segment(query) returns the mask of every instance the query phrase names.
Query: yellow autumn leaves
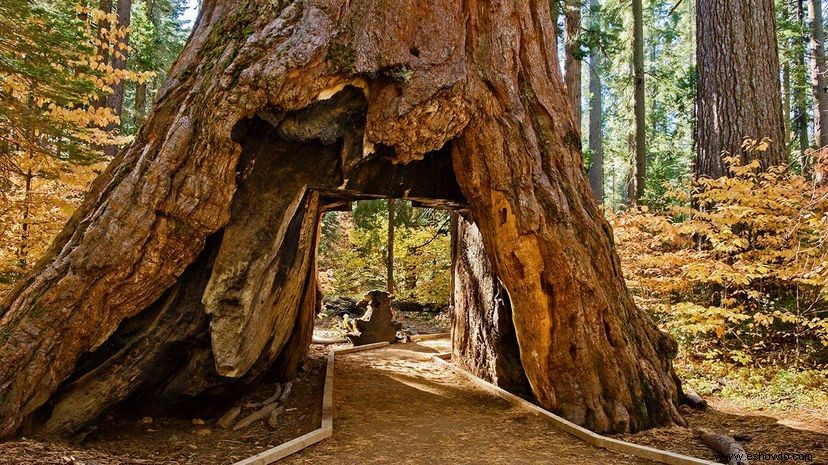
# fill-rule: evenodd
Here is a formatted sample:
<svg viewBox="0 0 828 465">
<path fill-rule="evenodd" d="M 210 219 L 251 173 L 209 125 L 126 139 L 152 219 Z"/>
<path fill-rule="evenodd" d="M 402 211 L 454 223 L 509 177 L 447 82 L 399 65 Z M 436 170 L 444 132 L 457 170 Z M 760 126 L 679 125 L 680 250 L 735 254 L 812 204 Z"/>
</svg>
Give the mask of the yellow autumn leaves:
<svg viewBox="0 0 828 465">
<path fill-rule="evenodd" d="M 692 187 L 671 190 L 672 206 L 657 212 L 640 209 L 611 216 L 626 277 L 639 303 L 651 310 L 672 333 L 679 337 L 691 354 L 723 356 L 728 363 L 748 364 L 767 359 L 771 347 L 795 349 L 807 365 L 807 358 L 828 348 L 828 189 L 778 166 L 762 172 L 758 160 L 742 163 L 738 157 L 728 157 L 731 176 L 717 179 L 701 179 Z M 760 140 L 749 147 L 748 153 L 761 150 L 768 145 Z"/>
</svg>

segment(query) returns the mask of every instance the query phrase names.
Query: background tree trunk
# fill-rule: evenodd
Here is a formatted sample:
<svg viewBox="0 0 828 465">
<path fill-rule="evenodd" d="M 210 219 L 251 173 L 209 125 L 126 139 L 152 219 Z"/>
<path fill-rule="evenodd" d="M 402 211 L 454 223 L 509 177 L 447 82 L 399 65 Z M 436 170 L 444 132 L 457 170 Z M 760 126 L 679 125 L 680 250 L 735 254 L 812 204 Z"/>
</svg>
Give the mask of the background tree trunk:
<svg viewBox="0 0 828 465">
<path fill-rule="evenodd" d="M 94 420 L 88 409 L 50 407 L 71 395 L 75 381 L 100 368 L 98 379 L 107 379 L 105 365 L 132 352 L 130 341 L 163 341 L 170 325 L 153 324 L 173 295 L 185 288 L 200 296 L 178 310 L 207 323 L 190 338 L 187 355 L 161 376 L 147 349 L 136 354 L 133 364 L 155 388 L 147 392 L 170 398 L 216 392 L 223 386 L 250 383 L 274 367 L 281 357 L 308 348 L 302 315 L 312 289 L 313 249 L 322 197 L 402 197 L 457 208 L 468 202 L 494 270 L 509 293 L 522 366 L 538 403 L 596 431 L 633 431 L 664 423 L 684 423 L 677 408 L 679 390 L 671 364 L 677 347 L 632 300 L 623 279 L 610 228 L 594 201 L 585 175 L 579 139 L 554 51 L 548 2 L 430 1 L 354 2 L 273 2 L 269 0 L 205 0 L 192 34 L 136 140 L 123 150 L 94 184 L 85 201 L 38 265 L 0 304 L 0 436 L 14 435 L 27 420 L 31 428 L 44 427 L 35 420 L 57 414 L 64 418 Z M 210 277 L 198 282 L 187 270 L 194 267 Z M 48 431 L 62 431 L 61 422 L 47 420 Z M 215 256 L 210 267 L 198 263 L 207 253 Z"/>
<path fill-rule="evenodd" d="M 635 134 L 635 197 L 636 203 L 643 198 L 645 192 L 647 163 L 646 150 L 646 116 L 645 93 L 644 58 L 643 11 L 642 0 L 632 0 L 633 22 L 633 58 L 634 92 Z"/>
<path fill-rule="evenodd" d="M 392 295 L 393 295 L 395 291 L 394 268 L 394 249 L 395 227 L 395 200 L 389 198 L 387 201 L 387 219 L 388 223 L 387 240 L 386 272 L 387 276 L 387 292 Z"/>
<path fill-rule="evenodd" d="M 811 83 L 814 101 L 814 121 L 815 141 L 818 148 L 828 146 L 828 84 L 826 80 L 826 72 L 825 41 L 822 7 L 822 0 L 808 0 L 808 21 L 811 34 L 809 43 Z"/>
<path fill-rule="evenodd" d="M 129 42 L 129 35 L 127 31 L 121 39 L 115 42 L 115 49 L 112 55 L 111 60 L 112 67 L 116 72 L 126 69 L 128 54 L 128 49 L 121 46 L 128 46 Z M 107 105 L 118 117 L 122 116 L 125 93 L 125 85 L 124 80 L 120 79 L 112 85 L 112 92 L 107 99 Z M 117 26 L 119 30 L 125 30 L 130 27 L 131 19 L 131 12 L 132 0 L 117 0 Z M 117 153 L 118 147 L 113 145 L 106 145 L 105 152 L 109 157 L 113 156 Z M 109 130 L 117 130 L 121 126 L 118 124 L 114 124 L 107 128 Z"/>
<path fill-rule="evenodd" d="M 589 86 L 590 93 L 589 110 L 589 148 L 591 156 L 591 162 L 588 173 L 589 182 L 596 201 L 600 204 L 604 204 L 603 127 L 603 104 L 602 87 L 600 73 L 602 62 L 601 51 L 597 45 L 593 45 L 590 50 L 590 63 Z M 599 16 L 600 6 L 597 0 L 590 0 L 589 5 L 591 27 L 597 30 L 600 23 Z"/>
<path fill-rule="evenodd" d="M 565 0 L 564 5 L 565 29 L 564 39 L 565 47 L 565 82 L 571 106 L 572 106 L 575 125 L 580 134 L 581 122 L 581 98 L 582 94 L 581 87 L 581 69 L 580 46 L 579 42 L 581 23 L 581 0 Z"/>
<path fill-rule="evenodd" d="M 809 118 L 806 100 L 806 93 L 805 89 L 807 85 L 806 60 L 806 49 L 803 44 L 807 42 L 807 35 L 805 27 L 805 13 L 804 0 L 797 0 L 796 5 L 796 16 L 801 30 L 801 34 L 792 40 L 799 40 L 802 48 L 801 52 L 798 57 L 797 68 L 800 72 L 795 73 L 794 86 L 794 98 L 795 114 L 794 125 L 796 133 L 798 137 L 799 151 L 799 157 L 801 172 L 807 175 L 811 170 L 811 165 L 808 154 L 810 146 L 809 137 Z"/>
<path fill-rule="evenodd" d="M 695 175 L 716 178 L 730 174 L 722 158 L 722 151 L 741 156 L 745 162 L 751 157 L 759 158 L 764 168 L 786 163 L 786 155 L 776 34 L 768 32 L 776 30 L 775 6 L 773 0 L 734 0 L 726 3 L 718 0 L 698 0 L 696 8 L 697 40 L 697 129 L 696 133 L 697 151 Z M 768 138 L 772 141 L 768 151 L 749 154 L 741 149 L 744 138 L 761 139 Z"/>
<path fill-rule="evenodd" d="M 135 98 L 134 102 L 135 122 L 136 127 L 140 127 L 144 121 L 147 109 L 147 84 L 139 82 L 135 84 Z"/>
</svg>

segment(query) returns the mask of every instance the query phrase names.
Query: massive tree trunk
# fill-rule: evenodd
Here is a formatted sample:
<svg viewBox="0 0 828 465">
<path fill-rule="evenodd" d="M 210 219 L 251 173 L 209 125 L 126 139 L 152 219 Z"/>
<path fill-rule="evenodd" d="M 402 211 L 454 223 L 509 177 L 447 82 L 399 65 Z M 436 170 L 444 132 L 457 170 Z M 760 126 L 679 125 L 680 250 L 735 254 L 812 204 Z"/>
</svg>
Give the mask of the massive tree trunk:
<svg viewBox="0 0 828 465">
<path fill-rule="evenodd" d="M 773 0 L 735 0 L 724 2 L 717 0 L 698 0 L 696 8 L 697 28 L 697 66 L 698 74 L 696 111 L 697 115 L 695 175 L 714 178 L 730 175 L 722 155 L 723 151 L 742 158 L 745 162 L 757 157 L 765 167 L 787 163 L 776 34 L 768 32 L 776 30 L 775 7 Z M 741 148 L 745 138 L 760 140 L 767 138 L 772 142 L 766 152 L 747 152 Z"/>
<path fill-rule="evenodd" d="M 645 93 L 644 58 L 643 11 L 642 0 L 632 0 L 633 24 L 633 59 L 634 93 L 635 137 L 634 141 L 635 165 L 635 202 L 640 201 L 644 196 L 646 185 L 647 158 L 646 153 L 646 116 Z"/>
<path fill-rule="evenodd" d="M 457 224 L 457 235 L 455 272 L 457 277 L 457 284 L 454 288 L 454 306 L 452 316 L 452 360 L 482 378 L 513 393 L 532 395 L 521 362 L 520 353 L 512 319 L 512 311 L 508 293 L 494 272 L 482 241 L 479 229 L 471 222 L 459 217 Z"/>
<path fill-rule="evenodd" d="M 603 102 L 601 78 L 600 73 L 602 65 L 602 53 L 597 45 L 593 45 L 590 50 L 590 61 L 589 84 L 590 97 L 589 102 L 589 139 L 588 144 L 591 157 L 591 162 L 588 173 L 589 182 L 596 201 L 602 205 L 604 201 L 603 131 Z M 600 26 L 599 14 L 600 4 L 595 0 L 590 0 L 589 4 L 591 28 L 596 29 Z"/>
<path fill-rule="evenodd" d="M 64 433 L 76 430 L 122 399 L 138 392 L 167 399 L 214 393 L 254 381 L 305 351 L 309 340 L 307 313 L 316 300 L 313 251 L 319 213 L 330 199 L 406 197 L 447 207 L 466 206 L 477 224 L 494 272 L 508 291 L 523 369 L 536 399 L 542 405 L 596 431 L 632 431 L 670 422 L 684 423 L 676 407 L 679 391 L 672 368 L 676 344 L 634 305 L 621 274 L 609 227 L 593 200 L 585 174 L 578 137 L 551 41 L 553 32 L 547 2 L 414 1 L 316 0 L 289 3 L 266 0 L 205 0 L 192 35 L 139 134 L 95 182 L 85 202 L 32 273 L 9 294 L 0 307 L 0 436 L 14 435 L 24 426 Z M 119 387 L 98 405 L 89 406 L 86 399 L 108 383 Z M 139 373 L 137 385 L 114 382 Z"/>
<path fill-rule="evenodd" d="M 811 84 L 814 101 L 814 129 L 816 145 L 820 148 L 828 145 L 828 81 L 825 76 L 827 71 L 825 52 L 825 39 L 822 8 L 822 0 L 808 0 L 808 16 L 809 28 L 811 33 L 809 43 Z"/>
</svg>

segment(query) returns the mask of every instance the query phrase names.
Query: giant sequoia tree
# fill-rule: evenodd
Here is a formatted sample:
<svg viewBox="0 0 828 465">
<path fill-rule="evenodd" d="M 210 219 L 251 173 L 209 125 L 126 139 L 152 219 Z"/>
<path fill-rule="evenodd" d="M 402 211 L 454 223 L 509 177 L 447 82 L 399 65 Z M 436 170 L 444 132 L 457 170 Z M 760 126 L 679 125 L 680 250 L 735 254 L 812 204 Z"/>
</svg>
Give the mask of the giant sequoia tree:
<svg viewBox="0 0 828 465">
<path fill-rule="evenodd" d="M 696 175 L 716 178 L 730 174 L 722 156 L 723 152 L 742 157 L 745 162 L 751 157 L 759 157 L 763 167 L 787 163 L 787 153 L 782 109 L 781 88 L 777 47 L 775 10 L 774 0 L 698 0 L 696 5 L 697 31 L 697 86 L 696 131 L 697 153 L 695 168 Z M 741 148 L 745 138 L 757 140 L 770 139 L 771 143 L 768 151 L 748 153 Z"/>
<path fill-rule="evenodd" d="M 537 402 L 596 431 L 629 431 L 682 420 L 676 405 L 681 394 L 670 363 L 677 347 L 633 302 L 622 277 L 609 226 L 592 198 L 583 167 L 579 139 L 555 56 L 548 1 L 360 0 L 206 0 L 194 30 L 138 136 L 96 181 L 87 199 L 32 274 L 20 282 L 0 306 L 0 436 L 10 436 L 27 427 L 57 433 L 78 431 L 121 400 L 138 395 L 169 401 L 226 392 L 269 373 L 290 378 L 308 345 L 318 300 L 314 253 L 319 213 L 353 197 L 405 197 L 468 210 L 496 275 L 508 293 L 522 368 Z"/>
</svg>

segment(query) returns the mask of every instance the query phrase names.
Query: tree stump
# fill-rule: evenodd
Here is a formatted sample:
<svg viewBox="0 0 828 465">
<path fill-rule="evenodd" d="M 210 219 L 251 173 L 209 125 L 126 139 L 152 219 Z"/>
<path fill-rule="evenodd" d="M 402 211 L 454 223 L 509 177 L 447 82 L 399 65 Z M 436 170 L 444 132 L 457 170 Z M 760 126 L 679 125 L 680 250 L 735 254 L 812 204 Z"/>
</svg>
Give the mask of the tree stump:
<svg viewBox="0 0 828 465">
<path fill-rule="evenodd" d="M 364 315 L 357 319 L 353 320 L 354 329 L 345 335 L 356 346 L 382 342 L 393 342 L 396 338 L 397 333 L 401 328 L 401 323 L 395 322 L 391 311 L 391 297 L 386 291 L 372 290 L 365 295 L 364 300 L 368 305 Z"/>
<path fill-rule="evenodd" d="M 679 394 L 671 362 L 677 347 L 633 301 L 624 281 L 609 226 L 591 196 L 583 166 L 579 134 L 558 68 L 548 1 L 455 0 L 204 0 L 192 33 L 136 139 L 119 154 L 95 182 L 82 205 L 35 268 L 0 304 L 0 439 L 32 428 L 70 435 L 131 395 L 171 401 L 245 386 L 272 370 L 287 381 L 310 343 L 312 322 L 320 306 L 314 265 L 319 216 L 328 206 L 359 198 L 408 198 L 426 205 L 469 209 L 494 272 L 508 292 L 522 368 L 539 405 L 598 432 L 626 432 L 683 420 L 677 408 Z"/>
</svg>

